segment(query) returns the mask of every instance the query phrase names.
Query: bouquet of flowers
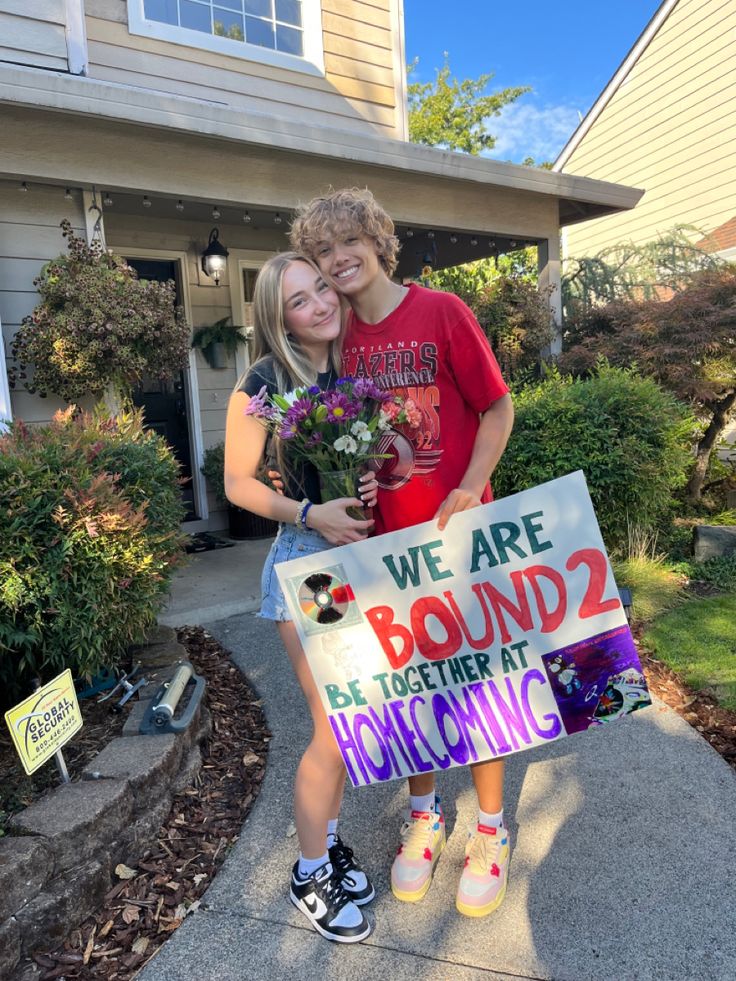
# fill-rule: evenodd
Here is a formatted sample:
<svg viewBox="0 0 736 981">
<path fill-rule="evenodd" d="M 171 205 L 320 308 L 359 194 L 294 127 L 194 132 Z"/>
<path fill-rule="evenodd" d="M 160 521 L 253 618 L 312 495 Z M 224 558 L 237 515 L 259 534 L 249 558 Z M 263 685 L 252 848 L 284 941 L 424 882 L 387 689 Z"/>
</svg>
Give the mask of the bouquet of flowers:
<svg viewBox="0 0 736 981">
<path fill-rule="evenodd" d="M 408 425 L 416 429 L 421 423 L 421 413 L 415 402 L 383 391 L 368 379 L 344 377 L 337 380 L 335 389 L 323 391 L 317 386 L 296 389 L 286 394 L 269 396 L 265 386 L 251 399 L 245 412 L 257 418 L 269 431 L 287 444 L 289 453 L 295 459 L 314 464 L 320 472 L 323 502 L 337 497 L 357 497 L 357 480 L 368 461 L 383 459 L 391 455 L 378 453 L 378 445 L 383 433 L 395 425 Z"/>
</svg>

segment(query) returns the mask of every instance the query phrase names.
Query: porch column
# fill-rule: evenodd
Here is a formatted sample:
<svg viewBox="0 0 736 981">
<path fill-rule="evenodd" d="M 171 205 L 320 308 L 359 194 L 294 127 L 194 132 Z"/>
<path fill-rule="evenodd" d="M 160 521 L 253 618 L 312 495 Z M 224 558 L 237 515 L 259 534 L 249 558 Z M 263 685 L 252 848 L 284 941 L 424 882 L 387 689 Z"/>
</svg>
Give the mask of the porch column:
<svg viewBox="0 0 736 981">
<path fill-rule="evenodd" d="M 5 359 L 5 344 L 2 332 L 2 325 L 0 321 L 0 435 L 6 430 L 6 423 L 12 420 L 12 414 L 9 385 Z"/>
<path fill-rule="evenodd" d="M 556 328 L 556 335 L 550 347 L 550 354 L 559 355 L 562 349 L 562 310 L 561 287 L 561 266 L 559 233 L 552 238 L 542 240 L 538 245 L 538 277 L 539 289 L 543 290 L 551 286 L 553 290 L 548 301 Z"/>
</svg>

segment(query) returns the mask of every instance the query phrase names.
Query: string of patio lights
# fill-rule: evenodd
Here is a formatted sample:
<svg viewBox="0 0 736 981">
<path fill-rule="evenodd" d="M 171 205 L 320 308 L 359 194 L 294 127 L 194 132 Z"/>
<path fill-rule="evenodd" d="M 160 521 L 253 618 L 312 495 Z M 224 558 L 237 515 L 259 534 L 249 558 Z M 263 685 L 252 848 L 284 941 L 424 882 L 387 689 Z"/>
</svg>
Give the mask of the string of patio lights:
<svg viewBox="0 0 736 981">
<path fill-rule="evenodd" d="M 226 267 L 229 252 L 219 241 L 219 228 L 213 228 L 210 233 L 208 243 L 201 257 L 202 271 L 219 285 L 220 278 Z M 425 238 L 434 245 L 437 233 L 434 229 L 415 229 L 410 226 L 406 226 L 402 235 L 397 227 L 397 234 L 407 242 L 416 237 Z M 454 246 L 466 240 L 473 249 L 481 245 L 478 234 L 459 233 L 454 231 L 449 234 L 449 243 Z M 522 240 L 510 239 L 505 242 L 509 251 L 514 251 L 535 245 L 535 243 Z M 102 191 L 102 203 L 107 208 L 113 207 L 115 202 L 109 191 Z M 281 226 L 284 222 L 284 218 L 280 212 L 275 212 L 270 222 L 275 226 Z M 154 203 L 149 195 L 143 194 L 140 207 L 150 209 Z M 211 217 L 215 222 L 223 217 L 218 204 L 212 206 Z M 496 240 L 490 237 L 486 243 L 496 257 L 499 253 Z M 251 225 L 254 219 L 247 208 L 242 215 L 242 222 L 247 225 Z M 174 205 L 175 212 L 182 213 L 186 210 L 183 199 L 177 199 Z M 73 188 L 65 187 L 63 196 L 66 201 L 74 200 Z M 31 185 L 26 181 L 22 181 L 17 189 L 22 193 L 28 193 Z M 424 264 L 434 265 L 426 255 Z"/>
</svg>

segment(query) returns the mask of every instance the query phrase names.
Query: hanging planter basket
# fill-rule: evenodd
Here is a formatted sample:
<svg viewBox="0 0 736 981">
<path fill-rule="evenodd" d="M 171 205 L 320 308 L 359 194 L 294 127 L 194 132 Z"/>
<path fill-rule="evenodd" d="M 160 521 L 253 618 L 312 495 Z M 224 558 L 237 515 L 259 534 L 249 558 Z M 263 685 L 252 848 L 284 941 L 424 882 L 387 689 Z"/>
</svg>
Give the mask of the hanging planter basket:
<svg viewBox="0 0 736 981">
<path fill-rule="evenodd" d="M 229 323 L 230 317 L 225 317 L 211 325 L 202 327 L 195 331 L 191 343 L 192 349 L 199 349 L 210 367 L 217 370 L 227 368 L 230 358 L 234 356 L 240 346 L 247 345 L 247 341 L 243 327 Z"/>
</svg>

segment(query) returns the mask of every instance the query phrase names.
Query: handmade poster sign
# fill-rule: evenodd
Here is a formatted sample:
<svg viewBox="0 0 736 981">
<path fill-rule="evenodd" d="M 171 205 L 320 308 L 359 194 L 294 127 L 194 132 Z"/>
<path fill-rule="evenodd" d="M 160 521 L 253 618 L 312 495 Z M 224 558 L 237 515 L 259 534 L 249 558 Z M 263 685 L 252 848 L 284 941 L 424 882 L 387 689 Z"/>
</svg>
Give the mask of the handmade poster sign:
<svg viewBox="0 0 736 981">
<path fill-rule="evenodd" d="M 453 516 L 443 534 L 433 522 L 278 565 L 279 578 L 352 783 L 363 785 L 503 756 L 611 721 L 651 703 L 582 472 L 578 472 L 521 493 Z"/>
</svg>

